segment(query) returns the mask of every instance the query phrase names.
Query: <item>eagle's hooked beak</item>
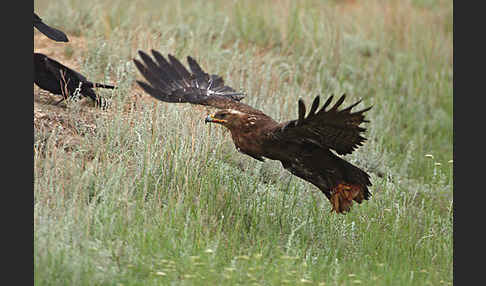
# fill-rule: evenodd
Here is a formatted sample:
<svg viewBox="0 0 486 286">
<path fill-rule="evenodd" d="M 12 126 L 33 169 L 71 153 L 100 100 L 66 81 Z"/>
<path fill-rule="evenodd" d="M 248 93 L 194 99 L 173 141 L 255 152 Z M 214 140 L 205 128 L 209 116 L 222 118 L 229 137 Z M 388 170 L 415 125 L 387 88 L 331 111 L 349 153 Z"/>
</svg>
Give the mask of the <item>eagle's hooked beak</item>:
<svg viewBox="0 0 486 286">
<path fill-rule="evenodd" d="M 208 115 L 205 119 L 205 123 L 209 123 L 207 122 L 214 123 L 225 123 L 226 121 L 227 120 L 223 120 L 215 118 L 214 117 L 213 115 Z"/>
</svg>

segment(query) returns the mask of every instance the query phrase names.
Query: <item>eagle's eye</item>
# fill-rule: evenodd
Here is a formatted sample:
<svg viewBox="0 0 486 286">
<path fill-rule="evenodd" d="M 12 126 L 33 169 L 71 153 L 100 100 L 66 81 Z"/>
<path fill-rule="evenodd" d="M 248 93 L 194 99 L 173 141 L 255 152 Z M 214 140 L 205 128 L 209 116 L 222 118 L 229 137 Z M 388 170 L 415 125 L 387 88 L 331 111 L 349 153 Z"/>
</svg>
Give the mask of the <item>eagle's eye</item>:
<svg viewBox="0 0 486 286">
<path fill-rule="evenodd" d="M 227 114 L 226 113 L 222 113 L 222 115 L 221 113 L 219 117 L 221 118 L 225 118 Z"/>
</svg>

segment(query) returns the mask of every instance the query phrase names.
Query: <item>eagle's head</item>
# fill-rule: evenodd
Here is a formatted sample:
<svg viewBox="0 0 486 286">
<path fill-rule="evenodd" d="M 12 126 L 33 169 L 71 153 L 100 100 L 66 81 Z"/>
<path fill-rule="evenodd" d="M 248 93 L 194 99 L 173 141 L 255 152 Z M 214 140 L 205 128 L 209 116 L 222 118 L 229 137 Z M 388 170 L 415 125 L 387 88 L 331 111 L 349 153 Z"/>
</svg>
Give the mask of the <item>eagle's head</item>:
<svg viewBox="0 0 486 286">
<path fill-rule="evenodd" d="M 206 116 L 205 123 L 211 122 L 212 123 L 217 123 L 222 125 L 230 129 L 236 128 L 249 127 L 254 124 L 254 117 L 250 116 L 246 113 L 231 109 L 225 109 L 217 112 L 213 114 Z"/>
</svg>

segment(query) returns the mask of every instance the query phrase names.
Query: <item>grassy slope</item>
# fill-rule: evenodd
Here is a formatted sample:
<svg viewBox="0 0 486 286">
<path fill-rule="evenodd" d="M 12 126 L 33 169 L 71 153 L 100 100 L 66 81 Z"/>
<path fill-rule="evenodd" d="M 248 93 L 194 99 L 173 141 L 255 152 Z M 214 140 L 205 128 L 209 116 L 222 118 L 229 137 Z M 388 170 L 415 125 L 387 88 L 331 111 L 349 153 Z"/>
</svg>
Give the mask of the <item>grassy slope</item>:
<svg viewBox="0 0 486 286">
<path fill-rule="evenodd" d="M 452 134 L 452 1 L 367 1 L 367 5 L 347 4 L 342 1 L 236 1 L 71 1 L 36 1 L 36 10 L 46 22 L 65 31 L 73 40 L 66 44 L 51 42 L 56 59 L 73 64 L 91 79 L 115 83 L 120 87 L 115 91 L 101 91 L 102 95 L 113 98 L 111 110 L 102 114 L 85 104 L 69 103 L 66 110 L 37 100 L 35 104 L 35 134 L 34 277 L 36 285 L 158 285 L 163 284 L 206 285 L 262 284 L 397 285 L 452 284 Z M 279 120 L 294 119 L 297 115 L 297 98 L 303 98 L 308 104 L 315 95 L 348 94 L 348 104 L 361 97 L 365 106 L 371 104 L 366 145 L 346 158 L 372 173 L 373 197 L 345 216 L 331 215 L 329 202 L 316 188 L 284 171 L 278 162 L 259 162 L 236 152 L 228 134 L 219 127 L 202 124 L 207 110 L 195 106 L 158 103 L 144 95 L 133 83 L 139 76 L 131 62 L 138 49 L 148 50 L 152 48 L 183 58 L 192 54 L 208 72 L 221 74 L 228 84 L 248 92 L 245 101 Z"/>
</svg>

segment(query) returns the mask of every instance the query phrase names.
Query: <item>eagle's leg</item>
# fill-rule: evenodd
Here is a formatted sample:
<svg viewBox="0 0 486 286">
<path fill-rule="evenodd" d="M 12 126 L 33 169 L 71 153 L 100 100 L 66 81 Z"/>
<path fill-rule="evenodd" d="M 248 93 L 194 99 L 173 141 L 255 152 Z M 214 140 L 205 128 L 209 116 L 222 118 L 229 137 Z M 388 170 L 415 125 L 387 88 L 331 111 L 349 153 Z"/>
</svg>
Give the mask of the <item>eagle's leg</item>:
<svg viewBox="0 0 486 286">
<path fill-rule="evenodd" d="M 355 185 L 346 183 L 341 183 L 331 189 L 331 196 L 330 200 L 332 205 L 332 211 L 336 211 L 336 213 L 341 213 L 348 212 L 353 204 L 353 200 L 358 201 L 356 202 L 361 203 L 364 198 L 364 190 L 359 185 Z"/>
</svg>

